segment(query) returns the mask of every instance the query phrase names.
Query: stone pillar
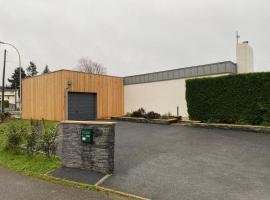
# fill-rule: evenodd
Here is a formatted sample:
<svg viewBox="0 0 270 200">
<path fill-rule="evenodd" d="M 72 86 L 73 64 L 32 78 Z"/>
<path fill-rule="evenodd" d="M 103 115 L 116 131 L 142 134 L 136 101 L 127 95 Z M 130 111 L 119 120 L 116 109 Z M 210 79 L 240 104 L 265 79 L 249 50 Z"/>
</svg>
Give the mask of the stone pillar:
<svg viewBox="0 0 270 200">
<path fill-rule="evenodd" d="M 57 129 L 58 133 L 58 140 L 57 153 L 62 159 L 63 166 L 73 168 L 87 169 L 90 170 L 106 174 L 110 174 L 113 173 L 114 167 L 114 155 L 115 133 L 115 123 L 111 122 L 89 121 L 63 121 L 59 124 Z M 81 129 L 93 129 L 93 143 L 86 143 L 81 140 Z"/>
</svg>

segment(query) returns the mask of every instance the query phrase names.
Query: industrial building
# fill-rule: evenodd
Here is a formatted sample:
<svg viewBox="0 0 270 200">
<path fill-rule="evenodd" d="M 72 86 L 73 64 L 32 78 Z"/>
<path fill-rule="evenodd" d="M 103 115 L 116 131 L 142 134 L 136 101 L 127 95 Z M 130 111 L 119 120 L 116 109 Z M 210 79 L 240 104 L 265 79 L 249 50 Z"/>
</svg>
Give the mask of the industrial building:
<svg viewBox="0 0 270 200">
<path fill-rule="evenodd" d="M 154 111 L 163 114 L 169 113 L 175 116 L 178 115 L 185 117 L 188 117 L 187 108 L 185 94 L 186 89 L 185 84 L 185 80 L 191 78 L 210 76 L 217 76 L 230 74 L 237 73 L 237 68 L 236 64 L 230 61 L 215 63 L 211 64 L 195 66 L 186 68 L 182 68 L 168 71 L 164 71 L 146 74 L 137 75 L 124 78 L 125 112 L 131 112 L 141 107 L 148 111 Z"/>
<path fill-rule="evenodd" d="M 218 76 L 239 73 L 246 73 L 253 72 L 253 50 L 246 40 L 245 42 L 237 44 L 236 51 L 236 57 L 237 63 L 235 63 L 228 61 L 210 64 L 190 67 L 158 72 L 144 74 L 126 77 L 124 79 L 124 94 L 125 112 L 131 112 L 141 107 L 149 111 L 151 110 L 163 114 L 170 113 L 173 115 L 179 115 L 184 117 L 188 117 L 185 93 L 186 89 L 185 82 L 186 79 L 203 77 Z"/>
<path fill-rule="evenodd" d="M 22 117 L 26 119 L 36 119 L 61 120 L 65 119 L 76 120 L 89 120 L 105 118 L 109 118 L 113 116 L 118 116 L 142 108 L 162 114 L 170 113 L 173 115 L 179 115 L 187 118 L 188 116 L 185 94 L 186 88 L 185 83 L 185 79 L 214 76 L 218 76 L 239 73 L 246 73 L 253 72 L 253 51 L 248 42 L 238 43 L 236 49 L 236 63 L 229 61 L 215 63 L 190 67 L 124 77 L 125 78 L 91 74 L 66 70 L 62 70 L 30 78 L 23 80 L 22 91 Z"/>
</svg>

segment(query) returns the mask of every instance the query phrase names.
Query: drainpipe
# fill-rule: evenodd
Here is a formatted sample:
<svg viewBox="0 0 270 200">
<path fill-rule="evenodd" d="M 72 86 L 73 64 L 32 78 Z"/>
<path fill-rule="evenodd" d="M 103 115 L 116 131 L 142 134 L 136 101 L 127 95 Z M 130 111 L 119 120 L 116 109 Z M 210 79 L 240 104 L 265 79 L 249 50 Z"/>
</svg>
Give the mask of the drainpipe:
<svg viewBox="0 0 270 200">
<path fill-rule="evenodd" d="M 72 85 L 72 81 L 69 80 L 66 85 L 65 90 L 65 115 L 64 119 L 67 120 L 68 120 L 68 92 L 70 89 Z"/>
</svg>

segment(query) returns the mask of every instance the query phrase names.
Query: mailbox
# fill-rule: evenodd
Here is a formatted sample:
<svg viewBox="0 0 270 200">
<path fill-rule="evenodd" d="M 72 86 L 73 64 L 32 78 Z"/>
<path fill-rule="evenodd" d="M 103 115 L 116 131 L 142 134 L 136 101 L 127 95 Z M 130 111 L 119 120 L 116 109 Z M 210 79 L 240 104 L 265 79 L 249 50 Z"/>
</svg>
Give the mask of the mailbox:
<svg viewBox="0 0 270 200">
<path fill-rule="evenodd" d="M 84 143 L 88 143 L 93 144 L 93 129 L 82 129 L 81 132 L 81 141 Z"/>
</svg>

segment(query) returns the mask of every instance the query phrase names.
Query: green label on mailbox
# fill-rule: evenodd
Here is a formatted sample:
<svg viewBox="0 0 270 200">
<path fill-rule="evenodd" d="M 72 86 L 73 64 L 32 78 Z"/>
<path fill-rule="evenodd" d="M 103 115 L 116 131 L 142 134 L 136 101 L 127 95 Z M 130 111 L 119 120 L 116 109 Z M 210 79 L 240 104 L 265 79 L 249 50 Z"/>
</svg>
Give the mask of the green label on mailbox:
<svg viewBox="0 0 270 200">
<path fill-rule="evenodd" d="M 85 143 L 93 143 L 93 129 L 82 129 L 81 132 L 81 141 Z"/>
</svg>

